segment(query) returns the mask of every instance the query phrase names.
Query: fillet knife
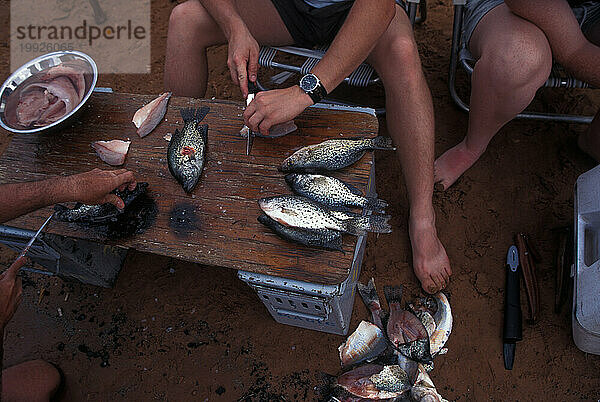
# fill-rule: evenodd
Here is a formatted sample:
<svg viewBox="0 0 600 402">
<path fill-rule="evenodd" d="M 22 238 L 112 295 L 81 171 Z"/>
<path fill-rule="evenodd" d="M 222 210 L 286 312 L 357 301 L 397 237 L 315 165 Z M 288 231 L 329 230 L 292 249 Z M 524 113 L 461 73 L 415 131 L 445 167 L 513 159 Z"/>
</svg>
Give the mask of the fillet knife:
<svg viewBox="0 0 600 402">
<path fill-rule="evenodd" d="M 507 254 L 506 269 L 505 303 L 503 337 L 503 353 L 505 369 L 512 370 L 515 356 L 516 342 L 522 341 L 522 314 L 520 302 L 520 267 L 517 247 L 513 244 L 509 249 Z"/>
<path fill-rule="evenodd" d="M 34 235 L 21 252 L 15 261 L 25 256 L 35 241 L 39 236 L 43 230 L 54 216 L 53 212 L 46 220 Z"/>
<path fill-rule="evenodd" d="M 246 103 L 247 107 L 254 99 L 255 95 L 258 92 L 258 88 L 254 82 L 248 81 L 248 87 L 249 93 L 246 99 Z M 246 155 L 250 155 L 251 149 L 252 149 L 253 141 L 255 134 L 253 131 L 249 129 L 248 132 L 247 140 Z"/>
</svg>

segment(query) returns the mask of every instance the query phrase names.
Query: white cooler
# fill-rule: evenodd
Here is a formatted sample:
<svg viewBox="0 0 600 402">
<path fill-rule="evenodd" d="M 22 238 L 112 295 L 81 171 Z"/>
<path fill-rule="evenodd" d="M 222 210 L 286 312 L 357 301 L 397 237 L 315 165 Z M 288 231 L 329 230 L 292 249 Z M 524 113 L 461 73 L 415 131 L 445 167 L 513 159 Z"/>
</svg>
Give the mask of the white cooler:
<svg viewBox="0 0 600 402">
<path fill-rule="evenodd" d="M 575 262 L 572 272 L 574 279 L 574 290 L 572 320 L 572 328 L 574 341 L 578 348 L 587 353 L 600 354 L 600 166 L 597 167 L 583 174 L 577 179 L 575 191 Z"/>
</svg>

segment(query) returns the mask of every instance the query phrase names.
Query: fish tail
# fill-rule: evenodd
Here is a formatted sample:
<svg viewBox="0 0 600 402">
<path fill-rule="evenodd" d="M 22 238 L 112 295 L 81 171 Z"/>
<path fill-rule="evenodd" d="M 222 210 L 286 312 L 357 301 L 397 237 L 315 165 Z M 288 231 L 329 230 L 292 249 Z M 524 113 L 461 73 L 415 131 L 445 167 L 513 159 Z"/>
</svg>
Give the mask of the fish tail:
<svg viewBox="0 0 600 402">
<path fill-rule="evenodd" d="M 389 204 L 385 201 L 377 198 L 371 197 L 367 197 L 367 201 L 364 207 L 369 210 L 380 213 L 385 211 L 385 209 L 388 205 Z"/>
<path fill-rule="evenodd" d="M 358 291 L 363 301 L 369 310 L 371 310 L 371 303 L 375 303 L 380 306 L 379 298 L 375 287 L 374 278 L 371 278 L 367 284 L 365 285 L 359 282 L 357 284 Z"/>
<path fill-rule="evenodd" d="M 61 220 L 63 219 L 63 215 L 66 214 L 69 209 L 65 206 L 61 204 L 58 204 L 54 205 L 54 210 L 56 214 L 57 219 Z"/>
<path fill-rule="evenodd" d="M 392 139 L 388 137 L 381 136 L 377 136 L 371 140 L 371 145 L 372 149 L 377 150 L 396 150 L 396 149 L 393 145 Z"/>
<path fill-rule="evenodd" d="M 194 121 L 198 123 L 203 120 L 210 110 L 209 107 L 204 106 L 198 109 L 194 108 L 185 108 L 180 110 L 181 117 L 182 117 L 185 123 L 189 122 Z"/>
<path fill-rule="evenodd" d="M 388 305 L 395 304 L 396 304 L 400 305 L 402 297 L 403 289 L 401 285 L 397 286 L 386 286 L 388 285 L 384 286 L 384 292 L 385 298 L 388 303 Z"/>
<path fill-rule="evenodd" d="M 369 215 L 367 216 L 362 216 L 344 221 L 345 229 L 348 233 L 360 236 L 366 234 L 367 231 L 378 233 L 390 233 L 392 230 L 388 222 L 390 215 Z"/>
</svg>

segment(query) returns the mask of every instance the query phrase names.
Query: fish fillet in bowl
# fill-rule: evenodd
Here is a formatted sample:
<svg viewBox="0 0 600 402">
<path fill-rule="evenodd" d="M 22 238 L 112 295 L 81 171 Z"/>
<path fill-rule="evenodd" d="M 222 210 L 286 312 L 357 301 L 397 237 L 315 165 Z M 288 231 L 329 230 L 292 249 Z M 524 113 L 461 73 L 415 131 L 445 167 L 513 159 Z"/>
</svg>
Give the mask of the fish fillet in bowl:
<svg viewBox="0 0 600 402">
<path fill-rule="evenodd" d="M 97 67 L 93 59 L 84 53 L 76 51 L 61 51 L 47 54 L 34 59 L 17 69 L 4 83 L 0 89 L 0 126 L 14 133 L 37 133 L 57 126 L 64 122 L 76 113 L 88 99 L 92 93 L 97 81 L 98 73 Z"/>
</svg>

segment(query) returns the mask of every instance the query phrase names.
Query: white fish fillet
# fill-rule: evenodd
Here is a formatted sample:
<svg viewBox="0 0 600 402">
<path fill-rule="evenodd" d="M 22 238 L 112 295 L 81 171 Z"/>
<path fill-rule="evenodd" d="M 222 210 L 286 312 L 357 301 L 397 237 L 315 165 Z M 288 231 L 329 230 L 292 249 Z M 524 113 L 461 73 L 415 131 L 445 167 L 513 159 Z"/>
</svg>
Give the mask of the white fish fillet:
<svg viewBox="0 0 600 402">
<path fill-rule="evenodd" d="M 125 161 L 129 146 L 131 142 L 129 141 L 115 140 L 110 141 L 96 141 L 91 144 L 100 158 L 101 159 L 108 164 L 114 166 L 118 166 L 122 165 Z"/>
<path fill-rule="evenodd" d="M 349 336 L 345 343 L 339 346 L 338 350 L 342 366 L 346 366 L 364 361 L 369 361 L 373 360 L 383 352 L 387 347 L 387 342 L 383 333 L 380 328 L 373 324 L 362 320 L 354 333 Z"/>
<path fill-rule="evenodd" d="M 137 134 L 141 137 L 148 135 L 160 122 L 166 113 L 168 101 L 171 95 L 171 92 L 165 92 L 155 99 L 141 108 L 137 110 L 133 117 L 132 121 L 138 129 Z"/>
</svg>

